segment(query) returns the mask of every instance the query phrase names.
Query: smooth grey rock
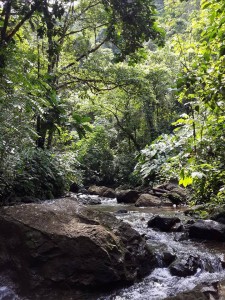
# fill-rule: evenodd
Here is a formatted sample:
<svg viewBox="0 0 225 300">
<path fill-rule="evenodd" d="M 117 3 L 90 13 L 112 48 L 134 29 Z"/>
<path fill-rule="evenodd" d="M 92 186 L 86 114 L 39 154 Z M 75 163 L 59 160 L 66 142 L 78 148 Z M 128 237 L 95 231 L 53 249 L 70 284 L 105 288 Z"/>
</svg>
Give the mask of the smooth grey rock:
<svg viewBox="0 0 225 300">
<path fill-rule="evenodd" d="M 198 220 L 198 221 L 188 227 L 189 235 L 190 238 L 194 238 L 204 240 L 208 240 L 225 241 L 225 225 L 212 220 Z"/>
<path fill-rule="evenodd" d="M 109 213 L 91 210 L 79 204 L 75 201 L 66 198 L 39 204 L 26 204 L 0 208 L 0 275 L 4 276 L 4 272 L 11 272 L 12 278 L 20 287 L 21 291 L 32 291 L 40 293 L 43 289 L 51 291 L 58 289 L 84 287 L 111 287 L 117 284 L 124 284 L 135 280 L 150 273 L 154 267 L 155 261 L 154 257 L 148 248 L 144 238 L 129 225 L 117 219 Z"/>
</svg>

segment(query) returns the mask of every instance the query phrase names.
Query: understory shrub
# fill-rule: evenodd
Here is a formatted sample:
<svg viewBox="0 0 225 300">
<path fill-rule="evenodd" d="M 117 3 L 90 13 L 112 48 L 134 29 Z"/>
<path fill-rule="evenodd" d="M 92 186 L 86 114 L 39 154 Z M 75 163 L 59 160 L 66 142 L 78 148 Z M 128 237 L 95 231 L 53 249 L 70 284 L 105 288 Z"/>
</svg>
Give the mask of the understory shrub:
<svg viewBox="0 0 225 300">
<path fill-rule="evenodd" d="M 71 182 L 80 180 L 78 173 L 73 164 L 76 164 L 76 158 L 71 154 L 62 155 L 64 154 L 57 155 L 45 150 L 32 148 L 25 151 L 15 156 L 11 156 L 10 170 L 2 170 L 0 177 L 0 198 L 3 203 L 10 202 L 10 199 L 16 196 L 20 197 L 27 196 L 32 196 L 41 199 L 50 199 L 62 196 L 69 186 Z"/>
<path fill-rule="evenodd" d="M 60 196 L 63 194 L 66 185 L 64 179 L 63 173 L 57 160 L 54 156 L 47 152 L 39 149 L 37 149 L 26 152 L 19 162 L 15 167 L 16 175 L 13 182 L 13 190 L 16 195 L 21 196 L 25 195 L 34 196 L 41 199 L 49 199 Z"/>
</svg>

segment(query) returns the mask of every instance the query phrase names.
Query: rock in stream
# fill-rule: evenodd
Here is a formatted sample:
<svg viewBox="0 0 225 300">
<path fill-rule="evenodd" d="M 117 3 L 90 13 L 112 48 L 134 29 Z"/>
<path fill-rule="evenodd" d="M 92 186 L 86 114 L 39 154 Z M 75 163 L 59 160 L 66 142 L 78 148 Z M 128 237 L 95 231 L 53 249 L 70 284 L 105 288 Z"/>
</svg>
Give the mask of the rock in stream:
<svg viewBox="0 0 225 300">
<path fill-rule="evenodd" d="M 225 242 L 225 225 L 215 221 L 211 220 L 199 220 L 190 225 L 188 229 L 190 238 L 195 238 L 205 240 L 212 240 Z"/>
<path fill-rule="evenodd" d="M 60 199 L 55 201 L 38 204 L 24 204 L 11 207 L 3 207 L 0 211 L 0 275 L 4 276 L 4 272 L 11 273 L 11 278 L 17 285 L 16 291 L 23 295 L 30 295 L 33 290 L 33 299 L 46 299 L 38 297 L 36 292 L 44 294 L 43 290 L 55 290 L 72 289 L 78 287 L 107 287 L 128 282 L 132 282 L 141 277 L 148 274 L 153 270 L 155 262 L 153 255 L 147 246 L 144 238 L 128 224 L 107 213 L 88 209 L 69 199 Z M 49 295 L 47 299 L 52 299 Z"/>
</svg>

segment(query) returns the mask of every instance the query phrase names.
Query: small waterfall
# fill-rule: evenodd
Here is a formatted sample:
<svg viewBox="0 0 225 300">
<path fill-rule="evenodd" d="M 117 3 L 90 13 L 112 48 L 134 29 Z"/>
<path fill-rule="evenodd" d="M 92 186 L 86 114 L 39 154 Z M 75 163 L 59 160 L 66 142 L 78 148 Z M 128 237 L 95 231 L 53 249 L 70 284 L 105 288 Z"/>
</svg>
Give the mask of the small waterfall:
<svg viewBox="0 0 225 300">
<path fill-rule="evenodd" d="M 202 270 L 203 271 L 211 273 L 218 272 L 223 272 L 223 261 L 222 263 L 221 258 L 214 255 L 210 255 L 206 257 L 201 257 L 200 260 L 201 265 L 200 266 Z"/>
</svg>

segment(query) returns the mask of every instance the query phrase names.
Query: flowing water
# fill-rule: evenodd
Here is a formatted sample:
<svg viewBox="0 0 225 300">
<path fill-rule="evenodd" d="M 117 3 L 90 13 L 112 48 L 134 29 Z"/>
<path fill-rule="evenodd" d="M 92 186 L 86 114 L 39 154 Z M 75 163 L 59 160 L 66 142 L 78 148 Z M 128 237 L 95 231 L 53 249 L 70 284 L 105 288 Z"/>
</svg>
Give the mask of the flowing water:
<svg viewBox="0 0 225 300">
<path fill-rule="evenodd" d="M 224 261 L 225 251 L 225 243 L 217 243 L 213 242 L 203 243 L 195 242 L 186 239 L 182 239 L 182 233 L 166 233 L 155 231 L 147 227 L 147 222 L 152 216 L 157 214 L 167 216 L 176 216 L 182 219 L 186 218 L 182 212 L 183 208 L 138 208 L 132 205 L 127 205 L 117 204 L 116 199 L 101 198 L 102 204 L 89 206 L 92 209 L 110 212 L 119 218 L 128 223 L 140 233 L 145 235 L 147 242 L 155 252 L 158 262 L 158 267 L 147 277 L 129 287 L 118 289 L 110 293 L 101 294 L 101 296 L 93 295 L 84 295 L 73 298 L 69 297 L 60 298 L 60 300 L 65 300 L 74 299 L 79 300 L 83 299 L 88 300 L 157 300 L 164 299 L 169 296 L 173 296 L 180 292 L 192 290 L 197 285 L 201 283 L 209 283 L 225 279 L 225 272 L 220 261 Z M 200 263 L 198 270 L 193 276 L 182 277 L 172 276 L 168 268 L 164 268 L 162 254 L 164 252 L 171 253 L 181 260 L 184 260 L 191 256 L 199 259 Z M 8 286 L 11 286 L 0 279 L 0 300 L 22 300 Z M 127 213 L 118 213 L 126 209 Z M 92 196 L 96 200 L 100 199 L 96 196 Z"/>
<path fill-rule="evenodd" d="M 120 289 L 108 295 L 104 295 L 98 298 L 98 300 L 158 300 L 163 299 L 169 296 L 173 296 L 180 292 L 192 290 L 197 285 L 201 283 L 210 283 L 225 279 L 225 272 L 220 261 L 224 261 L 225 249 L 225 244 L 212 242 L 204 243 L 195 242 L 185 239 L 182 240 L 182 233 L 167 233 L 156 231 L 147 227 L 147 222 L 152 216 L 157 214 L 167 216 L 176 216 L 182 219 L 186 218 L 182 212 L 183 209 L 169 208 L 138 208 L 134 206 L 117 204 L 115 199 L 102 199 L 102 204 L 94 208 L 113 213 L 119 218 L 127 222 L 140 233 L 145 235 L 148 243 L 155 251 L 157 255 L 159 267 L 155 269 L 152 273 L 141 281 L 127 288 Z M 176 255 L 180 260 L 184 260 L 191 256 L 199 258 L 200 266 L 194 275 L 185 277 L 172 276 L 168 268 L 163 267 L 162 260 L 162 253 L 165 251 Z M 127 210 L 127 213 L 116 213 L 120 210 Z"/>
</svg>

